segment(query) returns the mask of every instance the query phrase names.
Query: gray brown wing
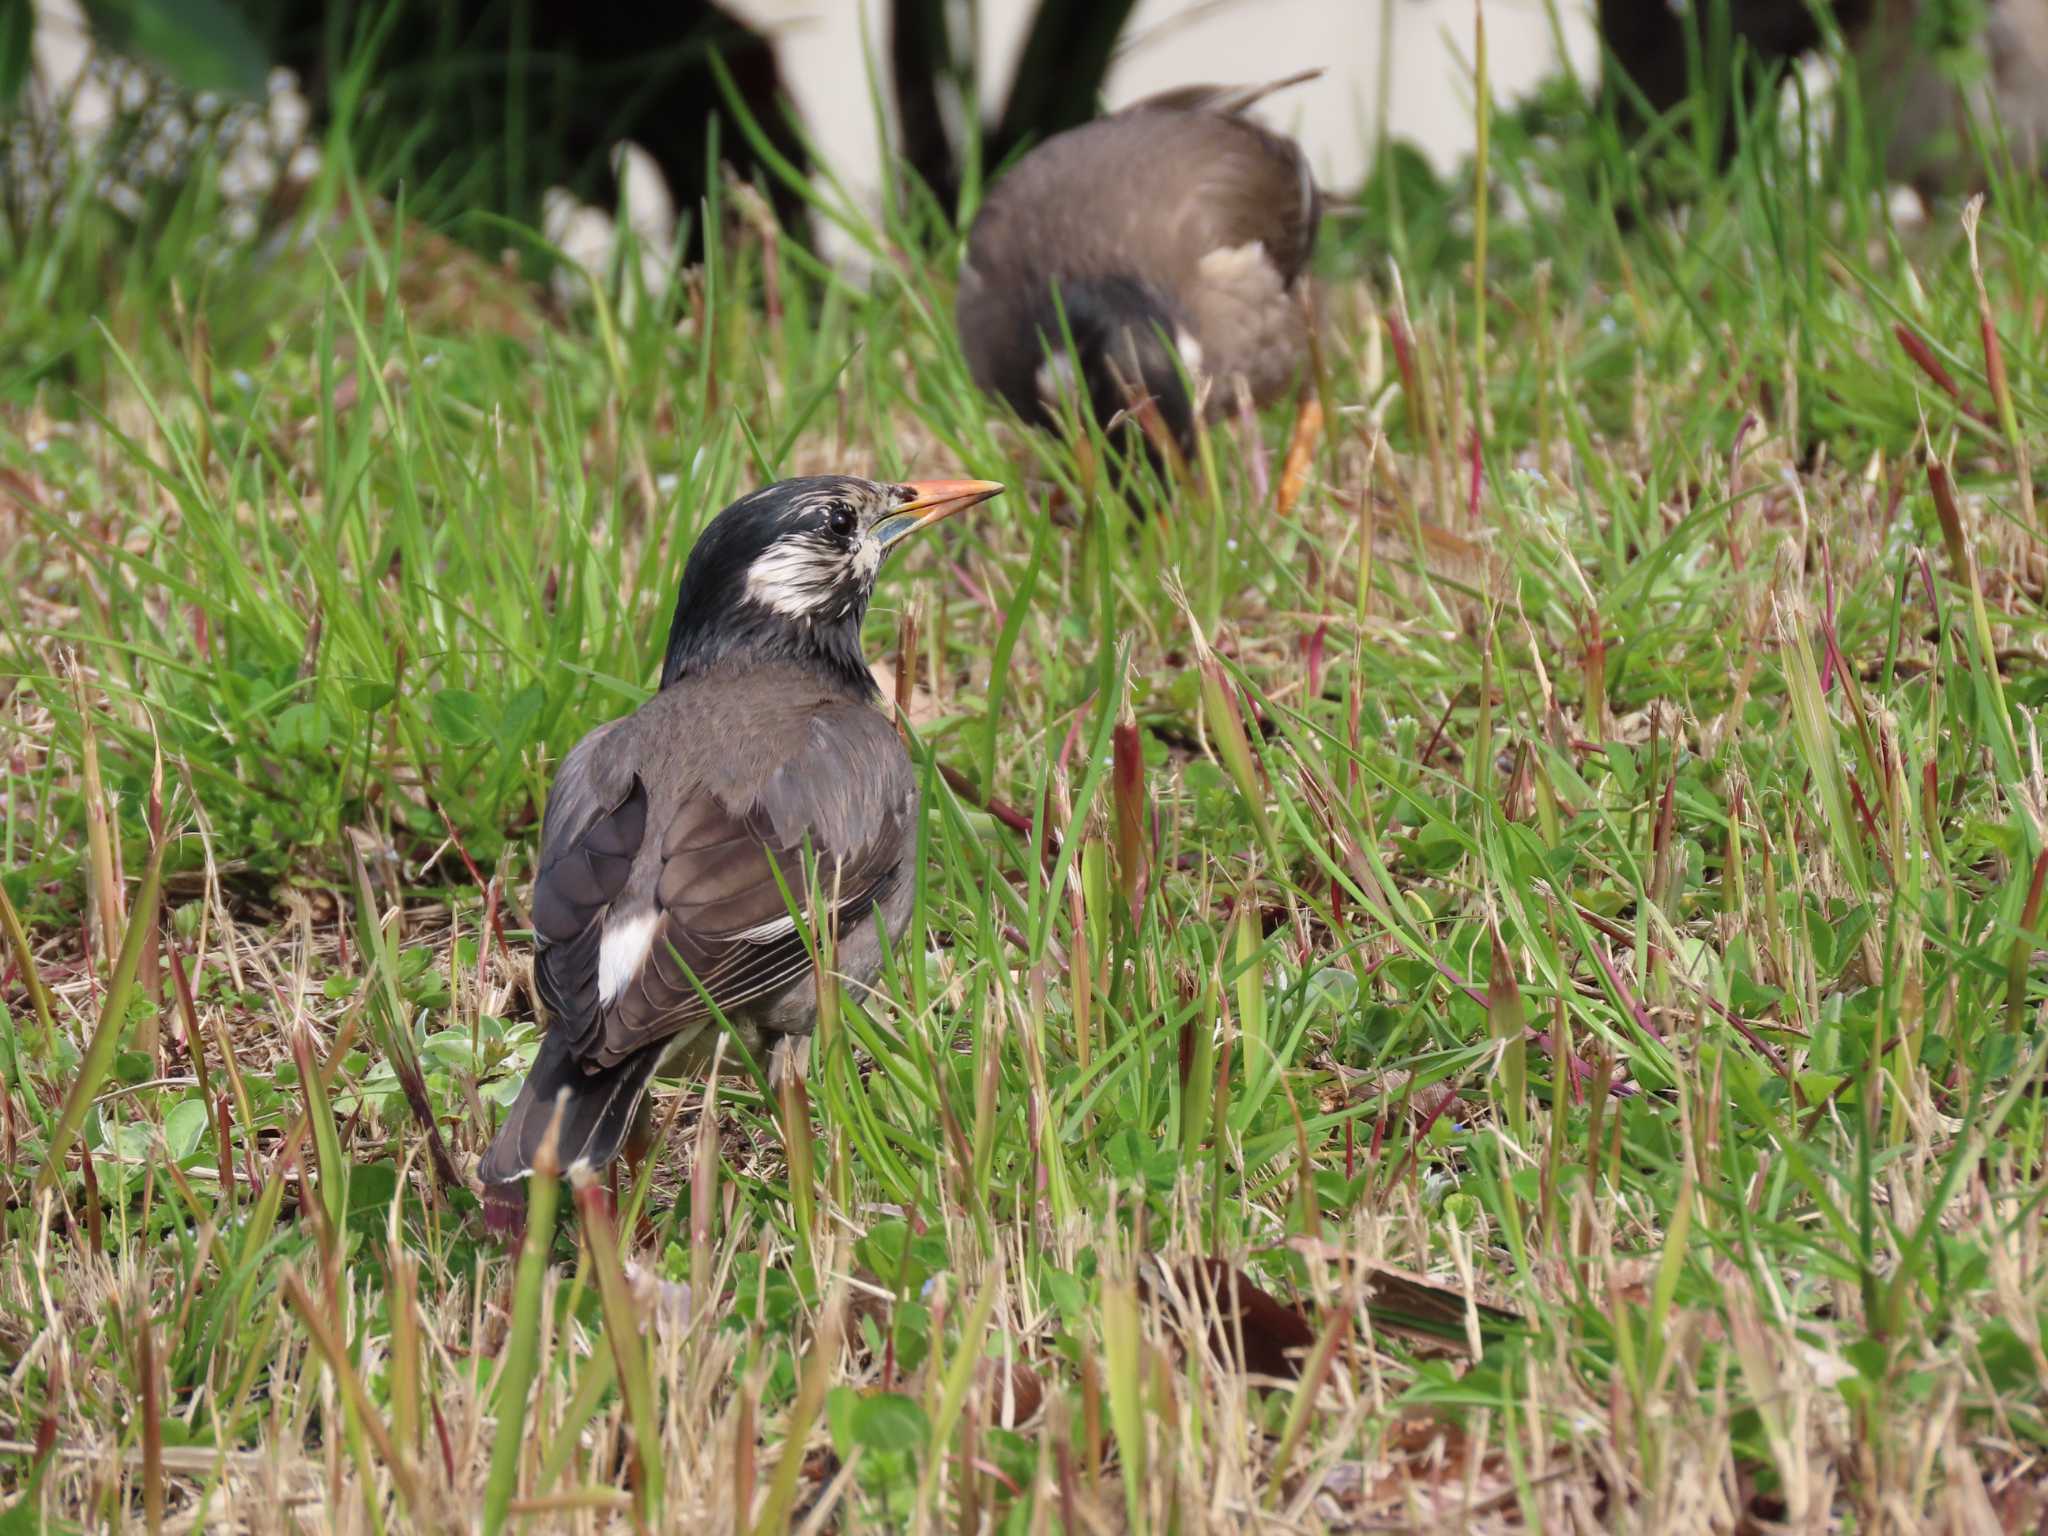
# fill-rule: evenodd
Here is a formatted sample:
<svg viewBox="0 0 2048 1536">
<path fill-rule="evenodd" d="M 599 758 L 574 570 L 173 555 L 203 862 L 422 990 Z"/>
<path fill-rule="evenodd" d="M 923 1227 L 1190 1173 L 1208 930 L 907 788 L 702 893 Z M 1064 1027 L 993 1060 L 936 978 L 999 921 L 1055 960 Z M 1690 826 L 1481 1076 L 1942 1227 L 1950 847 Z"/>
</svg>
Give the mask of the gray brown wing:
<svg viewBox="0 0 2048 1536">
<path fill-rule="evenodd" d="M 1308 260 L 1320 214 L 1320 199 L 1305 158 L 1293 141 L 1239 116 L 1141 105 L 1055 136 L 996 182 L 971 234 L 962 291 L 1026 292 L 1049 276 L 1072 278 L 1132 273 L 1175 290 L 1192 281 L 1203 255 L 1260 242 L 1284 283 L 1294 280 Z"/>
<path fill-rule="evenodd" d="M 1322 76 L 1322 69 L 1314 68 L 1252 86 L 1196 85 L 1158 93 L 1123 109 L 1124 115 L 1156 110 L 1195 113 L 1234 123 L 1240 132 L 1237 151 L 1219 150 L 1219 223 L 1226 225 L 1208 249 L 1240 245 L 1253 238 L 1263 242 L 1284 281 L 1292 282 L 1306 265 L 1312 253 L 1323 202 L 1306 155 L 1295 141 L 1243 117 L 1243 113 L 1272 94 Z"/>
<path fill-rule="evenodd" d="M 654 891 L 655 930 L 646 959 L 599 1012 L 597 1032 L 580 1053 L 593 1067 L 617 1063 L 652 1042 L 700 1025 L 712 1017 L 705 995 L 728 1016 L 801 980 L 811 964 L 804 938 L 790 912 L 790 899 L 807 908 L 807 849 L 830 920 L 842 934 L 865 920 L 901 877 L 915 817 L 916 787 L 908 761 L 889 721 L 868 706 L 848 702 L 813 716 L 799 745 L 767 779 L 750 804 L 736 805 L 706 788 L 687 795 L 659 835 L 661 860 Z"/>
<path fill-rule="evenodd" d="M 1293 140 L 1242 117 L 1215 112 L 1157 113 L 1133 111 L 1132 122 L 1168 125 L 1183 157 L 1183 170 L 1165 180 L 1164 218 L 1196 260 L 1210 252 L 1260 243 L 1284 281 L 1290 282 L 1307 266 L 1321 216 L 1321 199 L 1304 153 Z"/>
</svg>

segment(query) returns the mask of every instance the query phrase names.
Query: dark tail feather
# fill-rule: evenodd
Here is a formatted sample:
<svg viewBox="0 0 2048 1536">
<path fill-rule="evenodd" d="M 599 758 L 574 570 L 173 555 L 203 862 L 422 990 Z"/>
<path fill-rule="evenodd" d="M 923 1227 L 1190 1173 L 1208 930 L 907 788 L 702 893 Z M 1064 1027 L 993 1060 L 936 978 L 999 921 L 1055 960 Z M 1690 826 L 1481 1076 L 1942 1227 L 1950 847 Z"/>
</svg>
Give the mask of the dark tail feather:
<svg viewBox="0 0 2048 1536">
<path fill-rule="evenodd" d="M 568 1059 L 568 1049 L 551 1034 L 543 1043 L 533 1069 L 479 1165 L 479 1176 L 488 1191 L 530 1175 L 561 1096 L 562 1106 L 556 1162 L 564 1171 L 578 1164 L 599 1170 L 617 1155 L 633 1123 L 634 1114 L 667 1042 L 659 1042 L 608 1068 L 588 1073 Z"/>
</svg>

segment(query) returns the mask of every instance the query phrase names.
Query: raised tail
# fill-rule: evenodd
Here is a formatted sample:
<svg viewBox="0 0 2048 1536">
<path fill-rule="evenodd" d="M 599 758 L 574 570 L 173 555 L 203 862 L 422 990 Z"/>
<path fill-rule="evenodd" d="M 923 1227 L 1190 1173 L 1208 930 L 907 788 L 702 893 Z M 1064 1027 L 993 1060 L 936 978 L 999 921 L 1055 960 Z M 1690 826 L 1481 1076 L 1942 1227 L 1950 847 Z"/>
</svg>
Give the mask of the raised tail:
<svg viewBox="0 0 2048 1536">
<path fill-rule="evenodd" d="M 1319 78 L 1325 71 L 1321 67 L 1303 70 L 1275 80 L 1252 85 L 1197 84 L 1168 89 L 1143 98 L 1121 109 L 1125 112 L 1148 109 L 1210 112 L 1225 116 L 1239 115 L 1268 96 L 1293 86 Z"/>
<path fill-rule="evenodd" d="M 656 1042 L 610 1067 L 589 1073 L 574 1063 L 554 1032 L 550 1032 L 522 1089 L 480 1162 L 478 1173 L 488 1195 L 495 1186 L 510 1185 L 530 1175 L 560 1100 L 561 1114 L 555 1161 L 564 1172 L 581 1165 L 596 1172 L 616 1157 L 627 1136 L 648 1083 L 669 1042 Z"/>
</svg>

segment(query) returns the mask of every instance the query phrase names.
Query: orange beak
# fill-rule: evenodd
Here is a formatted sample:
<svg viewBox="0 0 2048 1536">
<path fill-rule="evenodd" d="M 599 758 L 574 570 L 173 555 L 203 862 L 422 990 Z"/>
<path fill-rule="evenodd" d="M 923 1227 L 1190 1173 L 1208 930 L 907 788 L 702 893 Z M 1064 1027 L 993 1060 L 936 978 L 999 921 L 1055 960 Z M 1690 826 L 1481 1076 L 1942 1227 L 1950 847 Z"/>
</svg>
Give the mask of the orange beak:
<svg viewBox="0 0 2048 1536">
<path fill-rule="evenodd" d="M 900 488 L 910 493 L 910 499 L 897 505 L 877 523 L 875 531 L 885 551 L 898 541 L 957 513 L 992 498 L 1004 489 L 1000 483 L 980 480 L 962 479 L 911 482 Z"/>
</svg>

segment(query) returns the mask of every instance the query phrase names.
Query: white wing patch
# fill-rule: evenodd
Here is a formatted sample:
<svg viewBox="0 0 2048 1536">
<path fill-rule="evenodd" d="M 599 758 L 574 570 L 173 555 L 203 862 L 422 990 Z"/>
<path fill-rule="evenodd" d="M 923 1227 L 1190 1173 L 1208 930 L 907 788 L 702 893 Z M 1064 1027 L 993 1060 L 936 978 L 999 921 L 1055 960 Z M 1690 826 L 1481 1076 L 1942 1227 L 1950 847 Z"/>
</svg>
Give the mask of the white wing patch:
<svg viewBox="0 0 2048 1536">
<path fill-rule="evenodd" d="M 651 952 L 659 915 L 650 909 L 621 920 L 608 919 L 600 949 L 598 973 L 598 989 L 600 1006 L 611 1003 L 639 973 Z"/>
</svg>

